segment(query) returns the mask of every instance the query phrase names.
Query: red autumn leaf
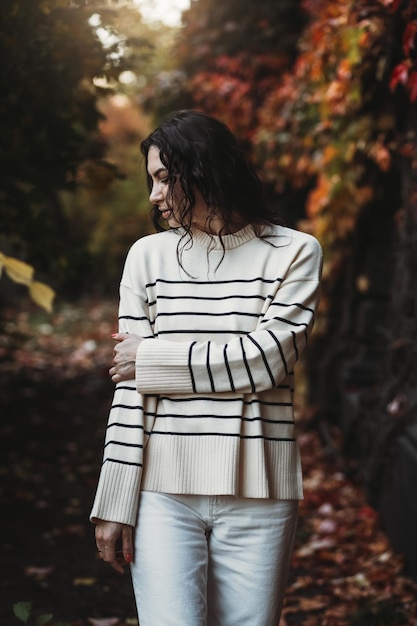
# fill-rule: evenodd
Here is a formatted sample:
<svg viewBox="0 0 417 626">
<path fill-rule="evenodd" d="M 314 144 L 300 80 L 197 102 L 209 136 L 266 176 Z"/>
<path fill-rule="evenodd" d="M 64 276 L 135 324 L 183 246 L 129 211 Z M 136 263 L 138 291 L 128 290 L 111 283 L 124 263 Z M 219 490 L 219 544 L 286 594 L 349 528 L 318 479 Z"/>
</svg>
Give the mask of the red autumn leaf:
<svg viewBox="0 0 417 626">
<path fill-rule="evenodd" d="M 358 517 L 364 519 L 376 520 L 378 517 L 378 515 L 374 509 L 369 506 L 365 505 L 359 509 L 358 513 Z"/>
<path fill-rule="evenodd" d="M 417 21 L 412 22 L 408 23 L 404 31 L 403 36 L 403 40 L 402 38 L 404 52 L 406 56 L 409 56 L 411 50 L 415 49 L 415 39 L 417 31 Z"/>
<path fill-rule="evenodd" d="M 391 91 L 394 91 L 398 84 L 399 83 L 405 84 L 407 83 L 409 67 L 409 61 L 403 61 L 396 66 L 393 70 L 390 81 L 389 87 Z"/>
<path fill-rule="evenodd" d="M 53 573 L 56 567 L 52 566 L 38 567 L 40 566 L 26 566 L 24 569 L 25 575 L 28 576 L 33 577 L 37 579 L 42 580 Z"/>
</svg>

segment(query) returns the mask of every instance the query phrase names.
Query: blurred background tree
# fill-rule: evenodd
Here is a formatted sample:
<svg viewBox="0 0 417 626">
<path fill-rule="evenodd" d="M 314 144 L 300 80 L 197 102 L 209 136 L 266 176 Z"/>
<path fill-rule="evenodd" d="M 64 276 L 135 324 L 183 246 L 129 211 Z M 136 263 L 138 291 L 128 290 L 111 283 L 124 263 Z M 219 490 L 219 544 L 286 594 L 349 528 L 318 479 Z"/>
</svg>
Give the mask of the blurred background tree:
<svg viewBox="0 0 417 626">
<path fill-rule="evenodd" d="M 106 138 L 100 133 L 100 122 L 105 118 L 99 104 L 119 88 L 119 78 L 146 65 L 152 47 L 136 6 L 130 2 L 123 2 L 123 28 L 128 20 L 136 27 L 126 32 L 118 30 L 119 13 L 114 4 L 96 1 L 38 0 L 5 0 L 0 7 L 0 51 L 2 58 L 0 74 L 0 111 L 2 122 L 0 133 L 0 186 L 1 190 L 0 247 L 6 254 L 18 257 L 36 266 L 39 273 L 61 290 L 78 293 L 84 288 L 83 277 L 88 277 L 90 286 L 95 262 L 90 249 L 90 238 L 94 238 L 94 232 L 87 232 L 79 214 L 69 202 L 63 203 L 60 195 L 63 190 L 70 192 L 81 186 L 103 192 L 124 175 L 116 163 L 106 157 Z M 88 224 L 93 228 L 98 218 L 93 213 L 97 206 L 86 207 Z M 144 132 L 143 124 L 135 133 Z M 111 257 L 111 246 L 107 252 Z"/>
<path fill-rule="evenodd" d="M 183 15 L 183 25 L 176 49 L 176 65 L 162 83 L 156 78 L 149 92 L 149 103 L 159 117 L 168 111 L 185 106 L 194 106 L 222 119 L 245 141 L 249 150 L 252 135 L 257 124 L 257 110 L 273 86 L 278 83 L 284 71 L 290 68 L 296 56 L 298 38 L 307 17 L 299 0 L 285 0 L 278 2 L 267 0 L 261 3 L 251 0 L 220 2 L 216 0 L 197 0 Z"/>
<path fill-rule="evenodd" d="M 136 239 L 152 231 L 149 215 L 148 193 L 144 168 L 140 151 L 140 142 L 150 132 L 154 117 L 152 109 L 145 111 L 144 103 L 149 83 L 157 76 L 161 81 L 176 59 L 172 54 L 177 29 L 155 21 L 148 23 L 143 20 L 136 4 L 130 1 L 116 4 L 111 3 L 112 10 L 95 14 L 93 21 L 102 29 L 102 22 L 107 24 L 106 29 L 115 36 L 118 42 L 122 39 L 125 68 L 119 68 L 114 77 L 104 76 L 104 80 L 95 80 L 96 85 L 100 85 L 108 92 L 97 99 L 96 105 L 101 117 L 98 122 L 96 140 L 105 152 L 106 166 L 111 166 L 118 175 L 111 176 L 106 168 L 98 168 L 95 160 L 89 159 L 79 168 L 76 188 L 61 194 L 61 200 L 65 211 L 76 228 L 76 236 L 93 265 L 90 274 L 85 276 L 90 282 L 93 277 L 99 293 L 116 294 L 121 271 L 128 248 Z"/>
</svg>

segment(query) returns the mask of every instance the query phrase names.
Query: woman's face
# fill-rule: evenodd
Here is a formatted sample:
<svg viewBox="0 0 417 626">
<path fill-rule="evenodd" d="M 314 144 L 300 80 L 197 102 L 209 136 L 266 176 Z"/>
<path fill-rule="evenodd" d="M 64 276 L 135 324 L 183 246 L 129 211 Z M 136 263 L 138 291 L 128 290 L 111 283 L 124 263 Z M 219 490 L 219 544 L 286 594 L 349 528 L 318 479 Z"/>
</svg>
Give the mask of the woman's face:
<svg viewBox="0 0 417 626">
<path fill-rule="evenodd" d="M 157 205 L 163 217 L 168 223 L 170 227 L 174 228 L 180 226 L 175 216 L 175 206 L 170 208 L 167 205 L 167 196 L 169 188 L 170 175 L 167 169 L 160 159 L 160 150 L 155 146 L 151 146 L 147 156 L 147 170 L 152 182 L 152 187 L 149 198 L 152 205 Z"/>
<path fill-rule="evenodd" d="M 168 196 L 170 176 L 169 172 L 166 167 L 162 162 L 160 156 L 160 150 L 155 146 L 151 146 L 147 156 L 147 170 L 152 182 L 152 189 L 149 197 L 151 204 L 158 206 L 163 218 L 166 220 L 171 228 L 176 228 L 180 225 L 176 211 L 180 205 L 182 198 L 182 192 L 178 182 L 174 187 L 174 192 L 170 199 L 168 207 Z M 203 230 L 206 229 L 209 210 L 199 190 L 194 190 L 196 201 L 192 212 L 191 223 Z M 213 223 L 213 219 L 210 222 L 210 229 L 212 232 Z M 217 228 L 217 222 L 214 227 Z"/>
</svg>

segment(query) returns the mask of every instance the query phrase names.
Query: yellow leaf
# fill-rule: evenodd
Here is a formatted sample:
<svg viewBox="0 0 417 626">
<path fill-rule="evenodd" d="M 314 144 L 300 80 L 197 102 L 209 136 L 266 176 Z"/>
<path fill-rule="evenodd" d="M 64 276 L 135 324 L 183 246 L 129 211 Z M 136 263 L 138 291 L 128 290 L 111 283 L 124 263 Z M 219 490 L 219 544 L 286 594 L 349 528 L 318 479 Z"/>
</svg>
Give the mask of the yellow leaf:
<svg viewBox="0 0 417 626">
<path fill-rule="evenodd" d="M 36 281 L 32 281 L 29 286 L 29 290 L 31 297 L 34 301 L 37 304 L 48 312 L 52 312 L 52 306 L 53 300 L 55 296 L 55 292 L 47 285 L 43 283 Z"/>
<path fill-rule="evenodd" d="M 15 282 L 26 285 L 29 285 L 32 280 L 34 272 L 34 268 L 30 265 L 15 258 L 2 255 L 2 263 L 8 276 Z"/>
</svg>

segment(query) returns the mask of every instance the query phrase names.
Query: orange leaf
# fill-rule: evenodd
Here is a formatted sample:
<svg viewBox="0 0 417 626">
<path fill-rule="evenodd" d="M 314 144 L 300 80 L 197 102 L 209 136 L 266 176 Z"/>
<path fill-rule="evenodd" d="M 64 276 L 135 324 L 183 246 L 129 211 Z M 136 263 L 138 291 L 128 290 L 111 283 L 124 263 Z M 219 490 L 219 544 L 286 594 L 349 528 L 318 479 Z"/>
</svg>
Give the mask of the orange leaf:
<svg viewBox="0 0 417 626">
<path fill-rule="evenodd" d="M 318 183 L 315 189 L 310 192 L 307 202 L 307 214 L 309 217 L 313 217 L 318 214 L 323 207 L 328 203 L 331 187 L 332 187 L 331 182 L 329 179 L 322 175 L 318 178 Z"/>
<path fill-rule="evenodd" d="M 349 59 L 343 59 L 339 64 L 337 71 L 337 75 L 339 79 L 344 80 L 348 80 L 351 76 L 351 63 Z"/>
<path fill-rule="evenodd" d="M 333 146 L 331 145 L 327 145 L 324 150 L 322 160 L 323 164 L 327 164 L 333 160 L 334 158 L 338 153 L 337 149 Z"/>
</svg>

